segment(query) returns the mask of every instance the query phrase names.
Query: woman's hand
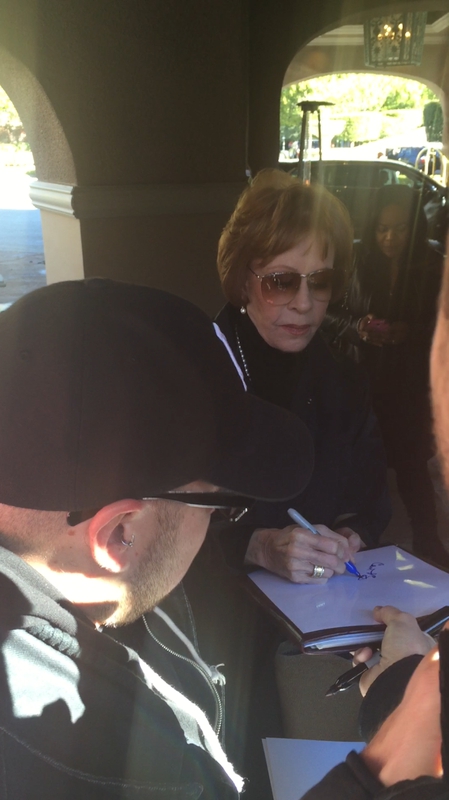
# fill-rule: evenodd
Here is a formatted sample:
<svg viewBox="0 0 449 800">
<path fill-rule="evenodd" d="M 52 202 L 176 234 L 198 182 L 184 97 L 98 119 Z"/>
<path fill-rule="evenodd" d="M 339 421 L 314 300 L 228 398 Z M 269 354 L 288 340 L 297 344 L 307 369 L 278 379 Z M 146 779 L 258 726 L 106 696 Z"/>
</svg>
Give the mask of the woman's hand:
<svg viewBox="0 0 449 800">
<path fill-rule="evenodd" d="M 442 775 L 441 755 L 440 700 L 438 647 L 434 647 L 423 659 L 413 674 L 407 686 L 403 700 L 387 719 L 361 755 L 371 772 L 386 786 L 390 786 L 402 780 L 413 779 L 423 775 L 438 777 Z M 402 613 L 391 607 L 387 607 L 392 612 Z"/>
<path fill-rule="evenodd" d="M 361 549 L 365 549 L 366 547 L 365 543 L 363 542 L 358 533 L 357 533 L 348 527 L 338 527 L 335 532 L 345 537 L 348 543 L 350 550 L 353 555 Z"/>
<path fill-rule="evenodd" d="M 290 525 L 283 529 L 256 529 L 251 537 L 247 551 L 245 561 L 262 567 L 295 583 L 325 584 L 332 575 L 345 573 L 345 561 L 350 560 L 361 544 L 360 537 L 349 528 L 344 529 L 344 536 L 323 525 L 316 526 L 321 535 L 317 535 L 297 525 Z M 315 566 L 325 568 L 322 577 L 312 577 Z"/>
</svg>

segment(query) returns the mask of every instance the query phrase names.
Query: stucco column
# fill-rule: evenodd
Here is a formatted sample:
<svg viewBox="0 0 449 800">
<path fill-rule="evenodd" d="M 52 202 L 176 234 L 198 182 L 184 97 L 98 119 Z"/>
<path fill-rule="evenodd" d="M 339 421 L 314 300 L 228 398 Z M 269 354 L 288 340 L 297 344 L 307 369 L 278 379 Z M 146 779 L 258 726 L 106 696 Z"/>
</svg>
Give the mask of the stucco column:
<svg viewBox="0 0 449 800">
<path fill-rule="evenodd" d="M 30 197 L 41 213 L 48 283 L 63 280 L 100 276 L 149 285 L 177 293 L 196 303 L 213 315 L 223 302 L 215 266 L 218 238 L 235 205 L 238 196 L 246 186 L 246 182 L 81 187 L 38 181 L 31 186 Z"/>
</svg>

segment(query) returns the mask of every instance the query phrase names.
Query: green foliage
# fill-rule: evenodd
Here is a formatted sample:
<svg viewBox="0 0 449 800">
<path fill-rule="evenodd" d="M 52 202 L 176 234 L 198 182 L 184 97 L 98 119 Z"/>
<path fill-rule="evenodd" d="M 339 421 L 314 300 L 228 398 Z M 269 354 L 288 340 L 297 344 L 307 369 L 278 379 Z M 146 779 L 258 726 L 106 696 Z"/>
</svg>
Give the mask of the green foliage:
<svg viewBox="0 0 449 800">
<path fill-rule="evenodd" d="M 405 111 L 422 109 L 424 104 L 437 99 L 431 90 L 423 84 L 416 81 L 392 76 L 369 73 L 349 73 L 323 76 L 284 87 L 281 94 L 280 111 L 280 126 L 281 138 L 285 137 L 286 141 L 298 138 L 301 124 L 301 113 L 296 104 L 303 99 L 326 100 L 336 104 L 333 108 L 322 111 L 322 116 L 328 126 L 333 121 L 338 120 L 342 121 L 341 129 L 342 135 L 346 141 L 364 141 L 375 140 L 392 128 L 385 119 L 393 111 Z M 399 115 L 396 121 L 401 128 Z"/>
<path fill-rule="evenodd" d="M 383 118 L 381 112 L 371 111 L 369 112 L 361 113 L 345 119 L 345 126 L 342 133 L 338 138 L 343 141 L 359 143 L 364 142 L 370 139 L 376 139 L 381 137 L 383 126 Z"/>
<path fill-rule="evenodd" d="M 0 127 L 10 126 L 11 127 L 18 127 L 22 125 L 21 121 L 14 106 L 5 91 L 0 86 Z"/>
<path fill-rule="evenodd" d="M 23 149 L 26 144 L 26 135 L 22 123 L 14 106 L 5 91 L 0 86 L 0 144 L 3 146 L 11 146 L 15 148 Z"/>
<path fill-rule="evenodd" d="M 427 140 L 430 142 L 435 142 L 442 141 L 443 131 L 443 114 L 441 104 L 438 102 L 433 101 L 426 104 L 423 109 L 423 120 L 426 130 Z"/>
<path fill-rule="evenodd" d="M 391 77 L 388 82 L 392 84 L 382 106 L 383 109 L 404 109 L 421 108 L 424 103 L 435 98 L 434 93 L 425 85 L 416 81 Z"/>
</svg>

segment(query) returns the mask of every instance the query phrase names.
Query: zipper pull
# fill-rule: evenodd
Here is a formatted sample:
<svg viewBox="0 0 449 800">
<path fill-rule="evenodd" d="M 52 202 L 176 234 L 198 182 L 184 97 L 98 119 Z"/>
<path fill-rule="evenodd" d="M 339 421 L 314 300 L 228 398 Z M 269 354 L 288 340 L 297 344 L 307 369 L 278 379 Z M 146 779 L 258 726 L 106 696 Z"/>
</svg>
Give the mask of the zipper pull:
<svg viewBox="0 0 449 800">
<path fill-rule="evenodd" d="M 213 666 L 212 664 L 209 668 L 210 672 L 209 676 L 213 683 L 222 686 L 226 685 L 226 678 L 224 674 L 217 668 L 221 667 L 225 667 L 224 663 Z"/>
</svg>

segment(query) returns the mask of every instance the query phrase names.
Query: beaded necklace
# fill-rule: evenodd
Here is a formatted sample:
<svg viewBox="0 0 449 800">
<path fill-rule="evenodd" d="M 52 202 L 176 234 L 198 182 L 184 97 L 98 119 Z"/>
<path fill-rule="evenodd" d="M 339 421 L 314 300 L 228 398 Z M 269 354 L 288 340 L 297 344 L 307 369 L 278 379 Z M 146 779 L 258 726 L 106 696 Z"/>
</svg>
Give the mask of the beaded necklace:
<svg viewBox="0 0 449 800">
<path fill-rule="evenodd" d="M 236 339 L 238 350 L 240 355 L 241 361 L 245 375 L 249 383 L 251 383 L 251 378 L 249 370 L 240 339 L 237 328 L 237 325 L 235 325 L 234 328 Z"/>
</svg>

